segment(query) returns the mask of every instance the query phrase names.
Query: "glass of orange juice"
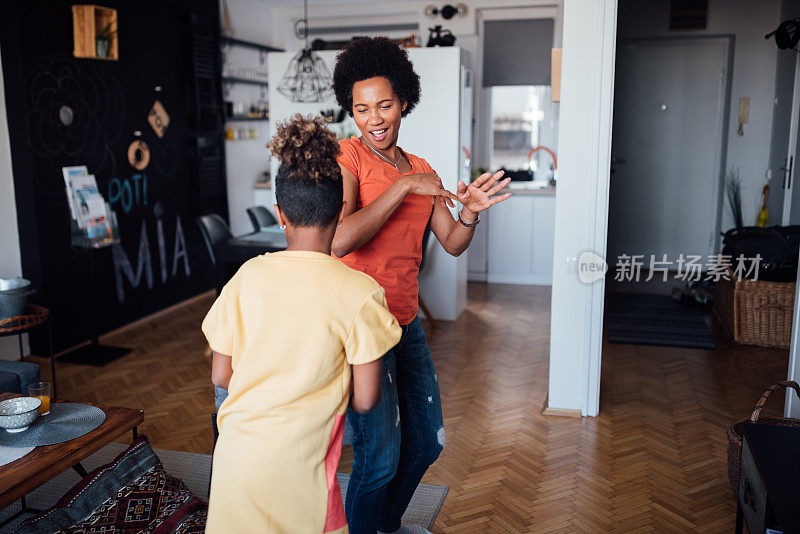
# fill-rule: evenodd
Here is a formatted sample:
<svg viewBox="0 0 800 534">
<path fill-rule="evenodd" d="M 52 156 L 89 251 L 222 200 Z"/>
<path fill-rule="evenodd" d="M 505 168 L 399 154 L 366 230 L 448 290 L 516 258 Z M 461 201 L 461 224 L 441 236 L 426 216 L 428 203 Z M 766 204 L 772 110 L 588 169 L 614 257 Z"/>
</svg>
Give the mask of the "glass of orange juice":
<svg viewBox="0 0 800 534">
<path fill-rule="evenodd" d="M 51 389 L 51 384 L 46 382 L 36 382 L 28 386 L 28 392 L 30 396 L 35 397 L 41 400 L 41 405 L 39 409 L 39 415 L 46 415 L 50 413 Z"/>
</svg>

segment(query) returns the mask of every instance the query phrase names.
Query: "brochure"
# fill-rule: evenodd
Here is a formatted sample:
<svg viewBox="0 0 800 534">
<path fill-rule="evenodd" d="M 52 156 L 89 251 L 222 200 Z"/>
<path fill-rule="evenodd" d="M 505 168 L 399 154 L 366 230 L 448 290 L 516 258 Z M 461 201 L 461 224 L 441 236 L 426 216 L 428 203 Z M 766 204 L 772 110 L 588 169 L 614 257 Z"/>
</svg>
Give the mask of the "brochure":
<svg viewBox="0 0 800 534">
<path fill-rule="evenodd" d="M 86 228 L 88 222 L 106 218 L 107 216 L 105 201 L 98 191 L 95 176 L 90 174 L 83 175 L 74 175 L 70 177 L 70 186 L 73 192 L 73 201 L 80 229 L 81 228 Z"/>
<path fill-rule="evenodd" d="M 74 166 L 61 168 L 64 179 L 66 188 L 66 193 L 72 217 L 72 218 L 77 220 L 77 216 L 74 203 L 74 194 L 71 185 L 71 177 L 79 175 L 88 175 L 88 168 L 83 164 L 82 166 Z"/>
</svg>

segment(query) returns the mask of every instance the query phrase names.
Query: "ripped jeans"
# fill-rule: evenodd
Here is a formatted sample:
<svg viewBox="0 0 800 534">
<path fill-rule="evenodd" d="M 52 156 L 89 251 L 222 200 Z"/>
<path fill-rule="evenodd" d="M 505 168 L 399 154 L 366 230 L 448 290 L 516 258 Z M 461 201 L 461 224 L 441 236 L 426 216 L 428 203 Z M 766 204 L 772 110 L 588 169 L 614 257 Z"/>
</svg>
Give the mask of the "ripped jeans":
<svg viewBox="0 0 800 534">
<path fill-rule="evenodd" d="M 379 405 L 368 413 L 360 414 L 348 409 L 347 418 L 353 430 L 354 461 L 347 491 L 345 508 L 351 534 L 390 532 L 399 529 L 402 517 L 416 488 L 429 466 L 437 459 L 445 444 L 445 437 L 438 380 L 429 348 L 418 317 L 403 327 L 401 341 L 383 356 L 382 393 Z"/>
</svg>

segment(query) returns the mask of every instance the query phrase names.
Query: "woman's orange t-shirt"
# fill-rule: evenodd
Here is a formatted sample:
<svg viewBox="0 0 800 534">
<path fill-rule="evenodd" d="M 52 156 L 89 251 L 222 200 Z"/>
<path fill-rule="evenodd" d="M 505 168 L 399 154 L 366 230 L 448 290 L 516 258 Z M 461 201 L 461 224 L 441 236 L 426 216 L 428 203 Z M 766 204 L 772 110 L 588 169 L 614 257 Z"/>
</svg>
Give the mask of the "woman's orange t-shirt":
<svg viewBox="0 0 800 534">
<path fill-rule="evenodd" d="M 408 195 L 391 216 L 366 244 L 340 259 L 348 266 L 368 274 L 384 288 L 389 309 L 401 325 L 409 324 L 416 317 L 418 310 L 418 276 L 422 253 L 422 238 L 433 209 L 430 196 Z M 341 153 L 337 161 L 355 176 L 359 184 L 355 209 L 358 210 L 370 204 L 392 185 L 401 175 L 396 168 L 373 153 L 356 137 L 340 141 Z M 425 160 L 405 152 L 413 169 L 407 174 L 435 172 Z"/>
</svg>

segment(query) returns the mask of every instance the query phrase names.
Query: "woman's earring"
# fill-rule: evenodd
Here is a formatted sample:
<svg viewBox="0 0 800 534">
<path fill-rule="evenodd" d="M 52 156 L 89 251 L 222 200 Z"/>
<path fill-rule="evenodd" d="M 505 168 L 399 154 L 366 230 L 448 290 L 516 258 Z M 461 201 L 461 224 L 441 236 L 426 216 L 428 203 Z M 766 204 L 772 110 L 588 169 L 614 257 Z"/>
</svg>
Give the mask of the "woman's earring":
<svg viewBox="0 0 800 534">
<path fill-rule="evenodd" d="M 286 228 L 286 225 L 284 225 L 286 224 L 282 225 L 279 227 L 283 230 L 287 229 Z"/>
</svg>

